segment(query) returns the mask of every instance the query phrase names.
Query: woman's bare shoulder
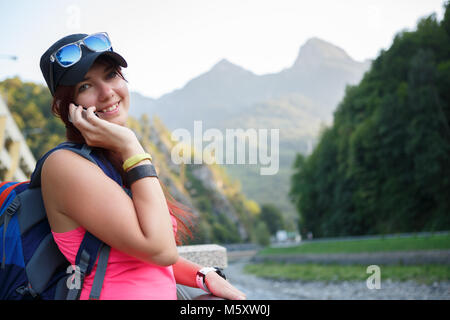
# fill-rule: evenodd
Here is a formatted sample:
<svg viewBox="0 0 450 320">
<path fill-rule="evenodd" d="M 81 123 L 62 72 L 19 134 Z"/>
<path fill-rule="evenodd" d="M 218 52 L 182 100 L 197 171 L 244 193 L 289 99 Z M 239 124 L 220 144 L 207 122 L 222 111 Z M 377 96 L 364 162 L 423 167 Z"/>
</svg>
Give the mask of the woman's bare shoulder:
<svg viewBox="0 0 450 320">
<path fill-rule="evenodd" d="M 53 151 L 45 161 L 42 168 L 41 179 L 41 186 L 43 199 L 50 225 L 53 231 L 58 232 L 66 232 L 76 228 L 80 225 L 76 221 L 64 213 L 64 204 L 70 195 L 70 190 L 74 189 L 74 184 L 77 180 L 69 177 L 73 176 L 71 172 L 83 172 L 85 167 L 89 166 L 88 160 L 83 159 L 77 154 L 68 150 L 62 150 Z M 76 198 L 78 195 L 72 195 Z"/>
<path fill-rule="evenodd" d="M 97 165 L 81 156 L 69 150 L 56 150 L 48 156 L 43 165 L 41 175 L 41 181 L 42 193 L 47 205 L 52 205 L 59 210 L 63 210 L 69 201 L 80 201 L 85 202 L 85 197 L 84 193 L 96 188 L 100 185 L 106 188 L 114 182 L 107 177 Z"/>
<path fill-rule="evenodd" d="M 61 149 L 53 152 L 48 156 L 44 163 L 42 170 L 42 175 L 48 176 L 54 174 L 59 174 L 63 171 L 70 170 L 74 170 L 81 166 L 81 167 L 88 166 L 92 167 L 92 166 L 96 167 L 96 165 L 75 152 L 65 149 Z"/>
</svg>

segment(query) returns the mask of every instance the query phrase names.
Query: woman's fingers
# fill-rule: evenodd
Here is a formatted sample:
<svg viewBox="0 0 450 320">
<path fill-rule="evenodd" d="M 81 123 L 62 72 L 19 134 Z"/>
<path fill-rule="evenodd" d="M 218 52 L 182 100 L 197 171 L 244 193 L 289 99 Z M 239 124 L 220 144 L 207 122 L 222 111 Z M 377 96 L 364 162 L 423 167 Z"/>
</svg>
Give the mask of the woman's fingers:
<svg viewBox="0 0 450 320">
<path fill-rule="evenodd" d="M 96 111 L 96 107 L 94 106 L 90 106 L 92 107 L 88 107 L 85 111 L 86 119 L 87 120 L 91 123 L 95 125 L 98 125 L 98 122 L 97 122 L 99 119 L 95 112 Z"/>
<path fill-rule="evenodd" d="M 72 103 L 69 106 L 69 112 L 71 117 L 72 123 L 78 127 L 77 125 L 81 123 L 83 107 L 81 106 L 77 106 Z"/>
<path fill-rule="evenodd" d="M 77 106 L 71 103 L 69 107 L 69 114 L 72 122 L 81 132 L 81 129 L 88 129 L 86 128 L 93 129 L 87 124 L 90 124 L 90 118 L 93 118 L 89 115 L 92 114 L 95 118 L 95 114 L 92 112 L 97 109 L 96 108 L 95 106 L 89 107 L 89 108 L 85 110 L 82 106 Z"/>
<path fill-rule="evenodd" d="M 69 106 L 69 119 L 73 124 L 75 117 L 75 112 L 77 108 L 77 106 L 76 106 L 72 103 L 70 103 Z"/>
<path fill-rule="evenodd" d="M 88 111 L 85 111 L 82 106 L 75 106 L 74 104 L 70 104 L 69 109 L 69 113 L 71 120 L 71 121 L 74 125 L 80 132 L 85 138 L 87 140 L 88 140 L 88 136 L 92 136 L 95 132 L 96 130 L 95 129 L 96 125 L 95 125 L 89 120 L 87 119 L 89 118 Z"/>
</svg>

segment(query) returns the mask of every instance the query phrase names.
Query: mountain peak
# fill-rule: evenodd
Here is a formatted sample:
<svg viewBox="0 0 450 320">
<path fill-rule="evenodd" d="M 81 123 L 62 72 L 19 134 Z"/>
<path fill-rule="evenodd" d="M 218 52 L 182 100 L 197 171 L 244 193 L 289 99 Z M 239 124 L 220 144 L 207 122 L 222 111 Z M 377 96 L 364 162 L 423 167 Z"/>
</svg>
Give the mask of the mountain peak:
<svg viewBox="0 0 450 320">
<path fill-rule="evenodd" d="M 226 72 L 240 71 L 241 72 L 246 70 L 243 68 L 231 62 L 224 58 L 223 58 L 212 67 L 211 71 Z"/>
<path fill-rule="evenodd" d="M 306 64 L 313 65 L 317 64 L 324 60 L 343 61 L 353 61 L 353 59 L 342 49 L 324 40 L 314 37 L 307 40 L 300 48 L 298 56 L 294 64 L 294 67 L 300 65 Z"/>
<path fill-rule="evenodd" d="M 219 62 L 214 65 L 217 66 L 230 66 L 235 65 L 231 63 L 231 62 L 224 58 L 222 58 Z"/>
</svg>

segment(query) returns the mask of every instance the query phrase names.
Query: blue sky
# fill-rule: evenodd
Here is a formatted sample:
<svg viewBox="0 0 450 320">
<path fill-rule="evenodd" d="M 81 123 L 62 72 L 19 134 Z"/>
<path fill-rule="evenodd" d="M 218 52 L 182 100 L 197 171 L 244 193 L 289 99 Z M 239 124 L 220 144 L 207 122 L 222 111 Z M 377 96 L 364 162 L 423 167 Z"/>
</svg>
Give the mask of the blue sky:
<svg viewBox="0 0 450 320">
<path fill-rule="evenodd" d="M 208 70 L 216 63 L 224 58 L 257 74 L 275 73 L 292 65 L 302 44 L 311 37 L 317 37 L 330 42 L 342 48 L 353 58 L 359 61 L 375 58 L 381 49 L 389 47 L 395 34 L 404 29 L 413 29 L 419 18 L 435 12 L 440 20 L 443 14 L 443 0 L 322 0 L 318 1 L 290 0 L 132 0 L 128 1 L 112 0 L 41 0 L 37 1 L 25 0 L 4 1 L 0 0 L 1 55 L 9 54 L 19 56 L 17 61 L 0 58 L 0 81 L 17 74 L 24 80 L 44 83 L 39 67 L 40 55 L 55 41 L 70 33 L 90 33 L 106 31 L 111 35 L 114 49 L 125 57 L 129 65 L 125 73 L 131 89 L 147 96 L 155 98 L 183 86 L 191 79 Z"/>
</svg>

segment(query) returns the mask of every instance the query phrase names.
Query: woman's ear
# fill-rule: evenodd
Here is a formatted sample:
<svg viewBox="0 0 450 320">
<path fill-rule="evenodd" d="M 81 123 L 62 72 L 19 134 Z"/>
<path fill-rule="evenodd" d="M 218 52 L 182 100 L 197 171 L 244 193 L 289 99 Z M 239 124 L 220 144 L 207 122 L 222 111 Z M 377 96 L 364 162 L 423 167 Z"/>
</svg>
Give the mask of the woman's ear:
<svg viewBox="0 0 450 320">
<path fill-rule="evenodd" d="M 61 100 L 56 100 L 55 102 L 56 108 L 58 112 L 59 115 L 60 113 L 60 108 Z"/>
</svg>

